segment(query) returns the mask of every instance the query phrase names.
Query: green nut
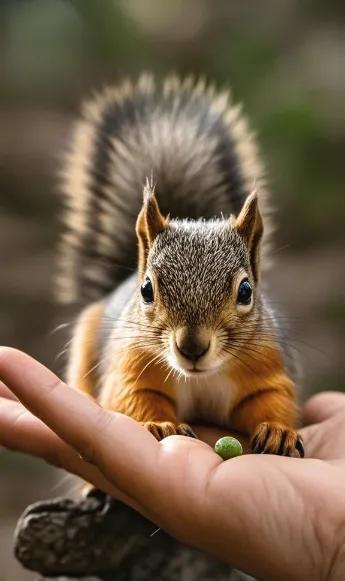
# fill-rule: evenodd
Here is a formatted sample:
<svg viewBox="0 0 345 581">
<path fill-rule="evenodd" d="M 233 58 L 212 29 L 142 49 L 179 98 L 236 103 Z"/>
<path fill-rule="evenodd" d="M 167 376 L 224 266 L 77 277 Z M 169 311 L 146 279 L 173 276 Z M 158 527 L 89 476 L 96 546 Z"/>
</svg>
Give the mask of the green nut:
<svg viewBox="0 0 345 581">
<path fill-rule="evenodd" d="M 219 439 L 214 446 L 214 450 L 223 460 L 227 460 L 234 457 L 242 455 L 243 451 L 242 445 L 235 437 L 226 436 Z"/>
</svg>

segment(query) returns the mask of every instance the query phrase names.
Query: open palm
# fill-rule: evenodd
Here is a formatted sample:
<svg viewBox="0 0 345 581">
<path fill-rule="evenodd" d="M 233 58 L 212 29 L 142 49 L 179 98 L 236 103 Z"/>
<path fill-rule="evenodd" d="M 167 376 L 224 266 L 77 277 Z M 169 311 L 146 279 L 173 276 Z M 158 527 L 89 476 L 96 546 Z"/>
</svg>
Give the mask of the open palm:
<svg viewBox="0 0 345 581">
<path fill-rule="evenodd" d="M 210 445 L 221 434 L 216 430 L 201 428 L 199 434 L 204 441 L 174 435 L 159 442 L 131 418 L 102 409 L 92 400 L 68 387 L 46 368 L 25 354 L 10 348 L 1 348 L 0 356 L 0 443 L 6 447 L 39 456 L 80 476 L 136 509 L 179 540 L 205 550 L 255 576 L 269 580 L 301 579 L 308 580 L 345 579 L 345 396 L 337 393 L 320 394 L 309 401 L 305 409 L 305 420 L 308 425 L 302 430 L 306 451 L 306 459 L 250 454 L 224 462 L 216 455 Z"/>
</svg>

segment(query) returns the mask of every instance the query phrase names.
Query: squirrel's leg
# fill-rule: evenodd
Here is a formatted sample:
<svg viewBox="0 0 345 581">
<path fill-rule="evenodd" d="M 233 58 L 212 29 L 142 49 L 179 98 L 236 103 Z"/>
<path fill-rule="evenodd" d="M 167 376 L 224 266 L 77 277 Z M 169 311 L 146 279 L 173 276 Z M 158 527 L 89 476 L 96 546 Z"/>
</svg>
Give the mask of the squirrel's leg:
<svg viewBox="0 0 345 581">
<path fill-rule="evenodd" d="M 247 434 L 251 437 L 251 448 L 254 453 L 265 453 L 292 456 L 297 452 L 303 458 L 304 450 L 302 438 L 294 428 L 296 417 L 296 405 L 293 394 L 278 387 L 268 387 L 262 389 L 258 389 L 247 394 L 236 403 L 231 415 L 231 425 L 234 429 Z"/>
<path fill-rule="evenodd" d="M 165 437 L 178 434 L 192 437 L 196 437 L 192 429 L 189 425 L 179 422 L 177 415 L 177 405 L 173 386 L 166 380 L 166 368 L 159 365 L 147 365 L 147 361 L 140 356 L 136 357 L 134 352 L 130 350 L 114 373 L 109 373 L 101 391 L 99 400 L 102 407 L 128 415 L 140 423 L 147 429 L 159 440 Z"/>
<path fill-rule="evenodd" d="M 96 386 L 95 371 L 97 364 L 97 354 L 99 350 L 99 339 L 100 329 L 103 312 L 104 307 L 102 303 L 93 303 L 82 311 L 74 330 L 71 345 L 69 352 L 69 359 L 67 367 L 66 378 L 67 382 L 71 387 L 79 389 L 89 395 L 96 397 Z"/>
<path fill-rule="evenodd" d="M 196 437 L 191 427 L 186 424 L 178 422 L 176 411 L 176 405 L 174 399 L 165 393 L 155 389 L 142 388 L 138 389 L 133 389 L 123 390 L 121 397 L 113 398 L 105 407 L 127 415 L 139 422 L 155 436 L 158 441 L 168 436 L 178 434 L 192 437 Z"/>
</svg>

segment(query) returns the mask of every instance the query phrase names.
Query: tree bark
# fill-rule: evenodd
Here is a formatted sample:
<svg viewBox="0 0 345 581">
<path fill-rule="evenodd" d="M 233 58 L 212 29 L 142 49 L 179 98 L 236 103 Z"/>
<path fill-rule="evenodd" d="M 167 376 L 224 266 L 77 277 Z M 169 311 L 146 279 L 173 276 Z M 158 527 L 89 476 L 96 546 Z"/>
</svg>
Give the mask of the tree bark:
<svg viewBox="0 0 345 581">
<path fill-rule="evenodd" d="M 147 580 L 174 581 L 230 581 L 251 579 L 245 575 L 231 570 L 231 566 L 218 561 L 199 551 L 182 545 L 135 511 L 98 491 L 94 491 L 92 495 L 78 500 L 59 498 L 46 502 L 38 502 L 28 507 L 19 520 L 15 534 L 15 555 L 23 566 L 42 575 L 41 581 L 46 581 L 57 578 L 61 581 L 76 579 L 87 581 L 143 581 Z"/>
</svg>

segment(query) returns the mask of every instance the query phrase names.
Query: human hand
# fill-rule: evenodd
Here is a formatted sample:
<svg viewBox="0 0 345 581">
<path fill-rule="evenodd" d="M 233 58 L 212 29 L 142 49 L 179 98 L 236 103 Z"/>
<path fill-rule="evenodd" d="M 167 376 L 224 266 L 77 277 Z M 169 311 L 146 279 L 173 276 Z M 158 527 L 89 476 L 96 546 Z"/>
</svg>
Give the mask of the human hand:
<svg viewBox="0 0 345 581">
<path fill-rule="evenodd" d="M 343 579 L 345 572 L 345 396 L 337 393 L 320 394 L 309 401 L 305 409 L 305 419 L 309 426 L 301 430 L 305 442 L 306 456 L 305 460 L 265 455 L 246 455 L 223 462 L 205 442 L 181 436 L 172 436 L 159 442 L 131 418 L 104 410 L 92 400 L 65 385 L 51 372 L 27 355 L 9 348 L 1 348 L 0 353 L 0 377 L 4 382 L 0 387 L 0 443 L 6 447 L 39 456 L 76 474 L 113 496 L 125 502 L 181 541 L 207 551 L 256 577 L 272 580 L 298 579 L 309 580 Z M 214 440 L 218 434 L 208 431 L 200 434 Z"/>
</svg>

